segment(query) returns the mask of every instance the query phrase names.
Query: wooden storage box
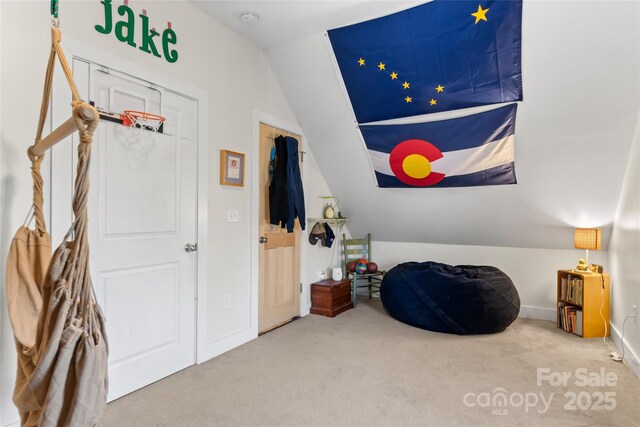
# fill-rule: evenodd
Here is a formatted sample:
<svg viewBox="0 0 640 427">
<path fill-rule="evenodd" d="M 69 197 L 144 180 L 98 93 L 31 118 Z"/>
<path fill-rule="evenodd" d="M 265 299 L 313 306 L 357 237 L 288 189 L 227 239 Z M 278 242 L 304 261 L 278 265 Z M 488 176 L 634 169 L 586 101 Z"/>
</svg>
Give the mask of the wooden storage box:
<svg viewBox="0 0 640 427">
<path fill-rule="evenodd" d="M 310 313 L 322 315 L 329 317 L 334 317 L 343 312 L 353 307 L 351 299 L 351 282 L 348 280 L 335 281 L 331 279 L 311 284 L 311 299 L 312 305 Z"/>
</svg>

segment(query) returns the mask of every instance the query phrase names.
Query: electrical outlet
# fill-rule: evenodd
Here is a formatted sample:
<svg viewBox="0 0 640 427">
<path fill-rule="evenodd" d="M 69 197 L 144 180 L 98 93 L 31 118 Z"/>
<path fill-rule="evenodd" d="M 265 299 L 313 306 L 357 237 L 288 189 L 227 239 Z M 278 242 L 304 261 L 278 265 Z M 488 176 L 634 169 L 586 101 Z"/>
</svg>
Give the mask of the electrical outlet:
<svg viewBox="0 0 640 427">
<path fill-rule="evenodd" d="M 223 308 L 225 309 L 229 309 L 231 306 L 231 302 L 230 295 L 225 295 L 224 298 Z"/>
<path fill-rule="evenodd" d="M 320 271 L 319 275 L 320 279 L 321 280 L 325 280 L 326 278 L 326 272 L 324 271 Z"/>
<path fill-rule="evenodd" d="M 227 222 L 230 223 L 238 223 L 239 213 L 237 209 L 230 209 L 228 210 L 227 211 Z"/>
</svg>

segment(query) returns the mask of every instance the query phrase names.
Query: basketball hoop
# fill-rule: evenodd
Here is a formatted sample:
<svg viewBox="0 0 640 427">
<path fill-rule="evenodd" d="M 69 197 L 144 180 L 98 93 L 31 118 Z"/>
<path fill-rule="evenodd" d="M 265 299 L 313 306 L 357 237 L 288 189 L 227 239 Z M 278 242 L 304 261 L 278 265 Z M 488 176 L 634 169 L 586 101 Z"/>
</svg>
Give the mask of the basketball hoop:
<svg viewBox="0 0 640 427">
<path fill-rule="evenodd" d="M 128 126 L 133 129 L 137 128 L 155 133 L 166 120 L 163 116 L 150 113 L 132 110 L 124 110 L 123 115 L 123 125 Z"/>
<path fill-rule="evenodd" d="M 115 134 L 122 142 L 126 142 L 128 149 L 140 152 L 145 152 L 152 148 L 155 144 L 155 140 L 158 133 L 163 134 L 164 130 L 165 117 L 157 114 L 134 110 L 125 110 L 121 113 L 117 112 L 112 112 L 102 109 L 92 101 L 89 103 L 98 110 L 101 120 L 118 124 L 123 126 L 117 126 L 114 130 Z"/>
</svg>

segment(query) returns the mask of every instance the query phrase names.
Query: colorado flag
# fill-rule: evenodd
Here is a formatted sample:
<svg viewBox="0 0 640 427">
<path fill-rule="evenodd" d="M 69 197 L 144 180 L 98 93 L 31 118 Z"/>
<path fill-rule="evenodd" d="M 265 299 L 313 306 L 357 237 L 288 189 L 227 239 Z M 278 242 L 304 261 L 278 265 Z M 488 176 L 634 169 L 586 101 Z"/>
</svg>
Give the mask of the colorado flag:
<svg viewBox="0 0 640 427">
<path fill-rule="evenodd" d="M 477 106 L 522 100 L 521 63 L 521 38 L 522 0 L 435 0 L 428 3 L 376 19 L 328 31 L 328 36 L 358 123 L 365 123 Z"/>
<path fill-rule="evenodd" d="M 379 187 L 453 187 L 516 184 L 514 166 L 514 136 L 517 105 L 511 104 L 489 111 L 459 118 L 417 124 L 399 125 L 364 125 L 360 127 L 377 180 Z"/>
</svg>

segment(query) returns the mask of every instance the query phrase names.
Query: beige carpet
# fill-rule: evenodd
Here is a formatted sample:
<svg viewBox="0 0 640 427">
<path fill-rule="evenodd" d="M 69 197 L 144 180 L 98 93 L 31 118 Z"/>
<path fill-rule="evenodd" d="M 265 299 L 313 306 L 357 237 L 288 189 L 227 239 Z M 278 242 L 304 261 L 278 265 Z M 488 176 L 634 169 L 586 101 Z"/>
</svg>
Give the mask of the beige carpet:
<svg viewBox="0 0 640 427">
<path fill-rule="evenodd" d="M 552 322 L 519 319 L 504 333 L 487 336 L 455 336 L 428 332 L 405 325 L 389 317 L 378 303 L 365 303 L 332 319 L 311 315 L 285 326 L 199 366 L 192 367 L 109 404 L 101 426 L 214 426 L 218 425 L 315 426 L 509 425 L 554 426 L 595 425 L 640 426 L 640 383 L 627 366 L 608 360 L 606 347 L 601 340 L 586 340 L 560 332 Z M 616 377 L 615 385 L 590 387 L 577 385 L 575 371 L 579 368 Z M 566 386 L 537 385 L 537 368 L 548 368 L 553 372 L 571 372 Z M 493 396 L 503 391 L 511 401 L 507 406 L 490 405 Z M 563 409 L 573 394 L 580 399 L 575 410 Z M 599 407 L 615 405 L 615 409 L 586 410 L 601 401 L 607 391 L 607 398 Z M 521 402 L 527 398 L 533 406 L 535 394 L 540 402 L 527 410 Z M 540 394 L 551 404 L 546 412 Z"/>
</svg>

